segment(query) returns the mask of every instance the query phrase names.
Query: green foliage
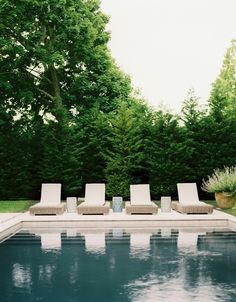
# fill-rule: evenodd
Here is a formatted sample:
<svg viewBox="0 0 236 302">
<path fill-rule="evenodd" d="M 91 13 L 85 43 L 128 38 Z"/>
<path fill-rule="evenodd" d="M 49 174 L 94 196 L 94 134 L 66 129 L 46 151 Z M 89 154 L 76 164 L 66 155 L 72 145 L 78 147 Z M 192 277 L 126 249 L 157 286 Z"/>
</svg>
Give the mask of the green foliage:
<svg viewBox="0 0 236 302">
<path fill-rule="evenodd" d="M 103 153 L 107 164 L 105 172 L 107 181 L 107 194 L 110 196 L 118 196 L 129 197 L 129 187 L 132 182 L 132 176 L 139 167 L 143 157 L 142 146 L 142 140 L 139 121 L 135 117 L 133 109 L 124 102 L 121 103 L 116 113 L 111 114 L 110 123 L 110 131 L 109 138 L 110 148 Z"/>
<path fill-rule="evenodd" d="M 214 83 L 212 89 L 210 98 L 210 102 L 209 102 L 212 113 L 216 118 L 218 120 L 224 119 L 227 116 L 236 115 L 236 76 L 235 78 L 236 70 L 236 40 L 232 40 L 231 45 L 227 51 L 224 60 L 222 68 L 218 77 Z"/>
<path fill-rule="evenodd" d="M 0 6 L 0 97 L 5 104 L 9 106 L 9 98 L 11 102 L 11 107 L 17 110 L 28 110 L 32 106 L 36 112 L 51 113 L 59 120 L 65 120 L 71 107 L 77 107 L 80 112 L 85 108 L 90 108 L 98 101 L 101 109 L 107 111 L 116 108 L 116 99 L 122 97 L 127 98 L 131 90 L 130 80 L 116 66 L 108 51 L 107 44 L 109 36 L 105 29 L 108 19 L 99 9 L 99 1 L 95 0 L 60 1 L 50 0 L 38 1 L 32 0 L 22 1 L 2 0 Z"/>
<path fill-rule="evenodd" d="M 213 193 L 216 192 L 223 192 L 228 195 L 232 196 L 232 195 L 236 194 L 236 166 L 232 166 L 234 167 L 225 167 L 225 168 L 221 170 L 219 169 L 215 169 L 212 175 L 208 176 L 208 180 L 203 180 L 203 184 L 202 187 L 204 191 Z"/>
<path fill-rule="evenodd" d="M 116 109 L 119 98 L 127 99 L 132 89 L 129 77 L 121 72 L 110 55 L 107 45 L 110 36 L 105 29 L 108 19 L 99 9 L 100 2 L 96 0 L 58 1 L 52 0 L 34 0 L 18 1 L 2 0 L 0 4 L 0 94 L 1 106 L 0 111 L 4 117 L 0 121 L 1 142 L 0 151 L 0 167 L 1 171 L 0 180 L 0 196 L 13 197 L 29 195 L 38 198 L 40 183 L 44 181 L 57 182 L 62 182 L 65 194 L 78 194 L 85 182 L 92 181 L 104 181 L 104 171 L 105 163 L 101 152 L 106 144 L 106 124 L 102 122 L 101 113 Z M 14 121 L 15 117 L 19 118 L 18 122 Z"/>
<path fill-rule="evenodd" d="M 31 188 L 30 184 L 30 166 L 31 156 L 29 152 L 29 148 L 28 139 L 24 130 L 24 124 L 18 121 L 13 124 L 10 114 L 6 113 L 0 103 L 0 197 L 9 198 L 22 197 L 29 196 Z"/>
<path fill-rule="evenodd" d="M 41 182 L 61 182 L 63 186 L 63 196 L 83 194 L 84 184 L 88 182 L 107 182 L 107 194 L 128 197 L 130 183 L 150 183 L 152 196 L 156 198 L 162 195 L 176 195 L 176 182 L 189 182 L 193 181 L 198 183 L 216 167 L 232 166 L 236 165 L 236 109 L 235 102 L 236 44 L 234 40 L 226 54 L 222 69 L 213 86 L 209 103 L 210 111 L 199 109 L 198 99 L 194 91 L 190 90 L 179 117 L 168 112 L 151 110 L 132 89 L 130 78 L 121 72 L 110 55 L 107 45 L 110 36 L 105 30 L 108 19 L 99 9 L 99 1 L 95 0 L 58 1 L 54 0 L 30 0 L 20 1 L 1 0 L 0 5 L 0 198 L 39 198 Z"/>
<path fill-rule="evenodd" d="M 188 162 L 191 161 L 192 150 L 185 145 L 185 133 L 182 128 L 178 124 L 178 119 L 169 113 L 164 113 L 160 111 L 155 114 L 151 131 L 151 136 L 148 140 L 148 144 L 146 153 L 148 156 L 148 162 L 150 177 L 150 183 L 152 190 L 152 194 L 155 196 L 168 195 L 174 192 L 176 188 L 176 183 L 188 178 L 190 172 L 188 168 Z"/>
<path fill-rule="evenodd" d="M 82 183 L 95 182 L 105 182 L 105 174 L 104 170 L 106 165 L 103 155 L 104 150 L 107 148 L 108 142 L 108 138 L 109 128 L 107 118 L 105 114 L 97 106 L 89 110 L 87 110 L 86 114 L 75 119 L 74 131 L 77 133 L 77 145 L 79 141 L 82 148 L 82 152 L 80 157 L 81 165 L 81 170 L 79 174 L 82 179 Z"/>
</svg>

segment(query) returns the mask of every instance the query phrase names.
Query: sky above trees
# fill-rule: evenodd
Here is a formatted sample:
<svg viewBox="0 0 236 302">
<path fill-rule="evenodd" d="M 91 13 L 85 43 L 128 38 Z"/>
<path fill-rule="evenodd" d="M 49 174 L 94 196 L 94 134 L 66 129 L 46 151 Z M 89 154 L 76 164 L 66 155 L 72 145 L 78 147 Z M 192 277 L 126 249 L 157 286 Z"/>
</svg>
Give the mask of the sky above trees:
<svg viewBox="0 0 236 302">
<path fill-rule="evenodd" d="M 236 37 L 236 20 L 235 16 L 236 6 L 236 0 L 127 0 L 101 0 L 101 8 L 110 18 L 108 29 L 111 33 L 111 38 L 109 45 L 113 56 L 120 67 L 127 73 L 131 75 L 134 86 L 140 89 L 142 94 L 149 104 L 156 106 L 163 105 L 178 112 L 183 101 L 186 97 L 189 89 L 194 88 L 202 104 L 208 100 L 213 83 L 219 74 L 227 48 L 230 47 L 230 41 Z"/>
</svg>

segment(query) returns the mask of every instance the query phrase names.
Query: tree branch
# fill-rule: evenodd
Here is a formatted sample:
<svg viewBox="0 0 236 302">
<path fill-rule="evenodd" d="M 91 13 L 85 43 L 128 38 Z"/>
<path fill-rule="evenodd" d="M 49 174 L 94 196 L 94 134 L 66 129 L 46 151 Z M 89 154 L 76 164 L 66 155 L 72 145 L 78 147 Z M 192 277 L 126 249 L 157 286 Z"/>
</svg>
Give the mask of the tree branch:
<svg viewBox="0 0 236 302">
<path fill-rule="evenodd" d="M 46 96 L 48 97 L 53 101 L 55 101 L 55 97 L 50 94 L 47 92 L 37 87 L 36 88 L 37 90 L 42 93 Z"/>
</svg>

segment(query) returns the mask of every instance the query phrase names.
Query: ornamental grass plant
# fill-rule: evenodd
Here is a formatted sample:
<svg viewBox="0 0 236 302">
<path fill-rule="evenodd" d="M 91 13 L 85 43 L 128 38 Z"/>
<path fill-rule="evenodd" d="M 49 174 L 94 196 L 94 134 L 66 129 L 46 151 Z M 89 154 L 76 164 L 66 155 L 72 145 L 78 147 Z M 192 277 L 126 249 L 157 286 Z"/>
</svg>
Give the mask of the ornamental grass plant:
<svg viewBox="0 0 236 302">
<path fill-rule="evenodd" d="M 208 176 L 208 180 L 203 180 L 202 189 L 207 192 L 212 193 L 222 192 L 225 195 L 231 196 L 236 195 L 236 166 L 231 166 L 233 167 L 224 167 L 224 169 L 215 169 L 212 175 Z"/>
</svg>

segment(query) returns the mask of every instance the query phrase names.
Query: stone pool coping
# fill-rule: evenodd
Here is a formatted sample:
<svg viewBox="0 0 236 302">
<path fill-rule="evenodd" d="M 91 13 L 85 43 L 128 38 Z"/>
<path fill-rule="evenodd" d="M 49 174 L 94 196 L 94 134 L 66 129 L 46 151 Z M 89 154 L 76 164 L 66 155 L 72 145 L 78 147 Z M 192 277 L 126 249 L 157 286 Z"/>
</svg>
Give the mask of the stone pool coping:
<svg viewBox="0 0 236 302">
<path fill-rule="evenodd" d="M 0 241 L 21 229 L 26 229 L 39 228 L 43 229 L 64 228 L 97 228 L 95 229 L 104 228 L 173 228 L 196 228 L 196 229 L 204 227 L 222 228 L 228 228 L 236 231 L 236 217 L 216 210 L 213 211 L 213 214 L 188 214 L 188 215 L 179 213 L 172 210 L 170 213 L 163 213 L 159 211 L 157 215 L 128 215 L 124 212 L 120 213 L 113 213 L 111 209 L 109 215 L 79 215 L 76 213 L 64 213 L 63 215 L 53 216 L 33 216 L 28 213 L 30 212 L 22 213 L 0 213 Z"/>
</svg>

